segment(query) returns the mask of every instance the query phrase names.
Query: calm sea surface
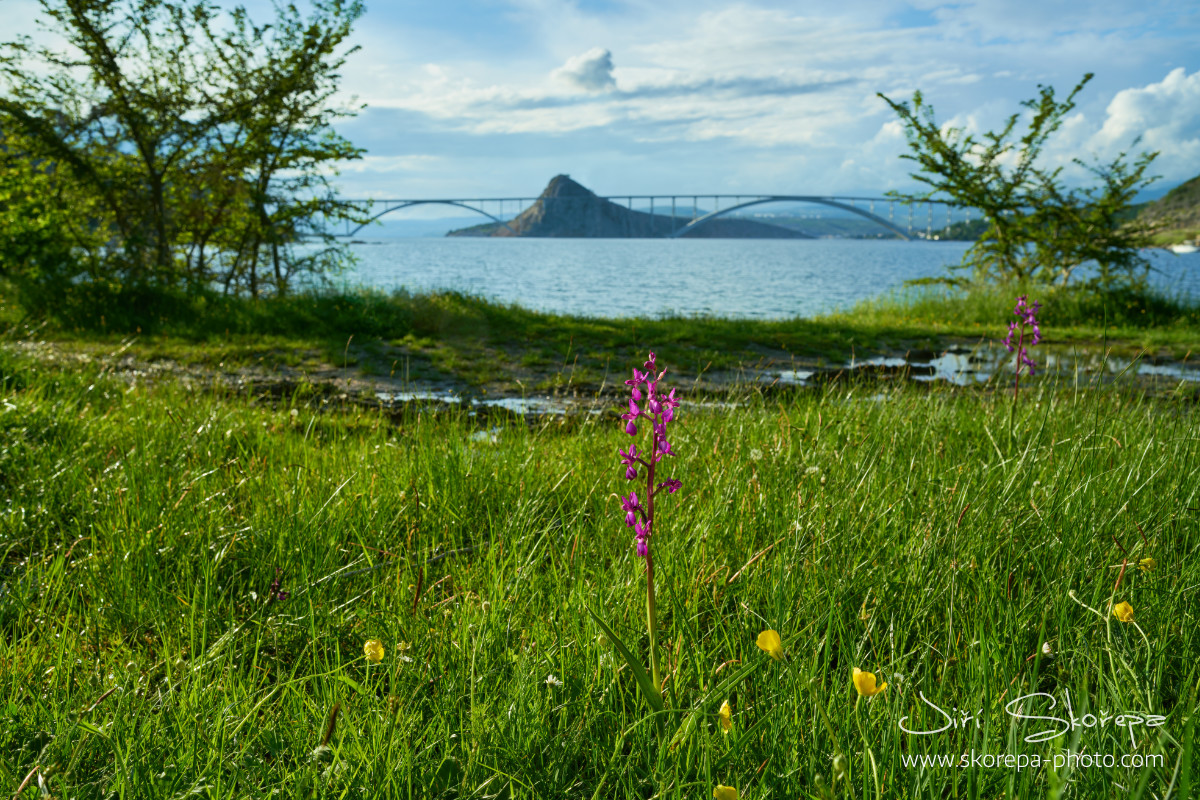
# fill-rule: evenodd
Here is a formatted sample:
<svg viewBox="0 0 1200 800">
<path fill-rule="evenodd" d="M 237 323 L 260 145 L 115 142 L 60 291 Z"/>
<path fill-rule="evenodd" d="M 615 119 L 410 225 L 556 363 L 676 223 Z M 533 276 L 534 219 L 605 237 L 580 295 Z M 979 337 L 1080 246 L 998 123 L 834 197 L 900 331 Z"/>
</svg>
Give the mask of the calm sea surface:
<svg viewBox="0 0 1200 800">
<path fill-rule="evenodd" d="M 842 308 L 901 286 L 907 280 L 945 274 L 945 265 L 957 263 L 968 243 L 954 242 L 839 240 L 471 239 L 467 238 L 403 238 L 351 245 L 361 263 L 341 281 L 388 290 L 453 289 L 541 311 L 604 317 L 707 314 L 741 318 L 783 318 L 811 315 Z M 1149 257 L 1159 271 L 1151 280 L 1173 293 L 1200 297 L 1200 253 L 1180 256 L 1155 249 Z"/>
</svg>

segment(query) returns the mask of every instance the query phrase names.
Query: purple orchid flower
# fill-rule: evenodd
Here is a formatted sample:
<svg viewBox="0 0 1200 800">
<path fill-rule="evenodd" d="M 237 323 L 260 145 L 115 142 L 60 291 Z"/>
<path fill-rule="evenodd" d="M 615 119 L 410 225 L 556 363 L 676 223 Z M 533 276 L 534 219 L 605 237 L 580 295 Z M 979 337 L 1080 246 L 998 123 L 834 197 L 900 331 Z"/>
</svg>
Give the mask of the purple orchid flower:
<svg viewBox="0 0 1200 800">
<path fill-rule="evenodd" d="M 629 401 L 629 409 L 627 413 L 622 415 L 621 418 L 628 421 L 625 430 L 628 435 L 633 436 L 637 434 L 637 429 L 635 421 L 642 414 L 635 400 L 631 398 Z M 636 393 L 636 386 L 634 390 Z"/>
<path fill-rule="evenodd" d="M 1021 372 L 1024 368 L 1029 376 L 1033 376 L 1036 366 L 1027 349 L 1041 342 L 1041 332 L 1036 315 L 1040 308 L 1040 301 L 1029 302 L 1026 295 L 1019 296 L 1012 313 L 1019 319 L 1010 323 L 1008 334 L 1004 340 L 1004 344 L 1009 352 L 1016 352 L 1016 372 L 1014 386 L 1014 400 L 1018 395 Z M 1030 337 L 1026 340 L 1026 329 L 1029 329 Z M 1017 344 L 1012 343 L 1015 335 Z"/>
<path fill-rule="evenodd" d="M 633 368 L 633 377 L 624 383 L 631 388 L 628 410 L 621 415 L 627 435 L 635 436 L 638 431 L 636 422 L 640 417 L 649 420 L 651 431 L 650 457 L 646 460 L 632 444 L 627 452 L 618 448 L 621 463 L 626 469 L 626 478 L 631 480 L 639 476 L 638 464 L 646 468 L 646 497 L 644 506 L 634 492 L 621 498 L 626 526 L 634 528 L 637 556 L 645 560 L 647 590 L 647 618 L 653 695 L 658 696 L 660 709 L 662 683 L 658 657 L 656 609 L 654 587 L 654 562 L 650 544 L 655 528 L 655 496 L 664 489 L 670 494 L 676 493 L 683 486 L 679 480 L 672 478 L 655 482 L 655 473 L 659 463 L 664 457 L 676 455 L 669 444 L 667 426 L 674 418 L 679 402 L 673 389 L 668 393 L 658 385 L 667 371 L 657 369 L 656 355 L 652 351 L 644 365 L 646 373 Z M 639 407 L 638 402 L 643 399 L 642 387 L 645 391 L 645 408 Z"/>
<path fill-rule="evenodd" d="M 642 399 L 642 395 L 638 385 L 645 380 L 646 375 L 641 373 L 635 368 L 633 370 L 633 378 L 625 381 L 625 385 L 632 387 L 632 399 L 636 401 Z"/>
<path fill-rule="evenodd" d="M 622 508 L 626 513 L 625 519 L 627 527 L 634 527 L 637 522 L 637 515 L 642 510 L 635 492 L 631 492 L 628 498 L 622 498 Z"/>
<path fill-rule="evenodd" d="M 636 464 L 641 463 L 636 445 L 631 444 L 628 453 L 620 449 L 618 451 L 621 458 L 621 463 L 627 467 L 626 472 L 626 480 L 634 480 L 637 476 L 637 469 Z"/>
<path fill-rule="evenodd" d="M 635 523 L 636 547 L 638 556 L 645 558 L 649 556 L 649 533 L 648 528 L 639 521 Z"/>
<path fill-rule="evenodd" d="M 633 444 L 628 451 L 617 448 L 628 481 L 637 478 L 639 474 L 638 464 L 646 467 L 646 481 L 647 499 L 645 508 L 639 505 L 635 493 L 622 500 L 622 508 L 625 512 L 627 527 L 635 527 L 638 556 L 650 559 L 649 543 L 654 529 L 654 498 L 662 488 L 672 495 L 682 487 L 681 482 L 675 479 L 655 482 L 656 465 L 666 457 L 676 455 L 669 441 L 667 426 L 673 421 L 680 402 L 673 388 L 668 392 L 659 384 L 667 370 L 658 371 L 655 353 L 651 352 L 644 365 L 645 373 L 634 367 L 633 377 L 624 383 L 632 389 L 626 412 L 620 415 L 625 424 L 625 432 L 631 436 L 638 435 L 637 419 L 644 418 L 649 421 L 652 432 L 652 439 L 648 457 L 644 458 Z M 638 404 L 645 397 L 644 407 Z"/>
<path fill-rule="evenodd" d="M 286 601 L 291 594 L 282 588 L 282 582 L 281 580 L 282 570 L 276 566 L 274 578 L 270 586 L 268 594 L 268 603 Z"/>
</svg>

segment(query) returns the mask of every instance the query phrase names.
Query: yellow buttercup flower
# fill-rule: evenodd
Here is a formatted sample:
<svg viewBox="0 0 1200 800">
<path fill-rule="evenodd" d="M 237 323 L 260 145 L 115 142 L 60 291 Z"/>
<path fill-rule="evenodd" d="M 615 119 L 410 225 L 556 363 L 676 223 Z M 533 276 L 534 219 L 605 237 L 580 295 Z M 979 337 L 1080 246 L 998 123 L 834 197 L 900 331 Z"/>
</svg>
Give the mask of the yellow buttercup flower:
<svg viewBox="0 0 1200 800">
<path fill-rule="evenodd" d="M 731 714 L 732 716 L 732 709 L 727 698 L 723 703 L 718 712 L 721 727 L 724 733 L 728 733 L 732 727 Z"/>
<path fill-rule="evenodd" d="M 372 663 L 378 663 L 384 658 L 384 648 L 382 644 L 379 640 L 368 640 L 364 646 L 364 653 L 368 661 Z"/>
<path fill-rule="evenodd" d="M 1152 557 L 1147 557 L 1140 560 L 1138 564 L 1139 569 L 1143 571 L 1151 571 L 1155 569 L 1157 565 L 1157 561 Z"/>
<path fill-rule="evenodd" d="M 852 681 L 857 691 L 860 696 L 872 697 L 884 691 L 887 687 L 887 682 L 877 685 L 876 676 L 872 673 L 863 671 L 856 667 L 852 670 Z"/>
<path fill-rule="evenodd" d="M 721 785 L 717 785 L 713 791 L 713 796 L 714 800 L 738 800 L 739 796 L 737 788 Z"/>
<path fill-rule="evenodd" d="M 1112 610 L 1113 616 L 1123 623 L 1128 623 L 1133 622 L 1134 615 L 1132 606 L 1127 602 L 1124 601 L 1113 606 Z"/>
<path fill-rule="evenodd" d="M 782 660 L 784 656 L 781 640 L 778 633 L 771 628 L 760 633 L 756 641 L 757 646 L 766 652 L 775 660 Z"/>
</svg>

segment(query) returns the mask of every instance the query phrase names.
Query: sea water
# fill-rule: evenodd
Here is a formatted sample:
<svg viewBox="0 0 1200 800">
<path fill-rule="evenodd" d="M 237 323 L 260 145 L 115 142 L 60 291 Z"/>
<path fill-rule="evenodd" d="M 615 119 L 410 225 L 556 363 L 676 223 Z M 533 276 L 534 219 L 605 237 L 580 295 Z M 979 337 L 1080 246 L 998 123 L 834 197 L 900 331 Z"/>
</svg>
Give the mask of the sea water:
<svg viewBox="0 0 1200 800">
<path fill-rule="evenodd" d="M 349 245 L 360 262 L 337 279 L 340 284 L 416 292 L 447 288 L 544 312 L 607 317 L 677 315 L 707 315 L 754 319 L 782 319 L 837 310 L 900 288 L 909 280 L 947 275 L 947 266 L 958 263 L 969 242 L 831 239 L 797 240 L 712 239 L 708 240 L 616 239 L 466 238 L 454 237 L 367 240 Z M 1174 295 L 1200 296 L 1200 254 L 1176 255 L 1162 249 L 1145 252 L 1154 267 L 1151 283 Z"/>
</svg>

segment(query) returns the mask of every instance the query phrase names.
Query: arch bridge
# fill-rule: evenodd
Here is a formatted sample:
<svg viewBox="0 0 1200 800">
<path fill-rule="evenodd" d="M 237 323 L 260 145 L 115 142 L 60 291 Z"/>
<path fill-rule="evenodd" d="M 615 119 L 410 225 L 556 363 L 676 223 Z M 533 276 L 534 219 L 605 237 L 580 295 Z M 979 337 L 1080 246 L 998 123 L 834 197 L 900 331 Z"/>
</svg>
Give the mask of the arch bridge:
<svg viewBox="0 0 1200 800">
<path fill-rule="evenodd" d="M 797 195 L 772 195 L 759 197 L 743 202 L 740 196 L 734 196 L 735 204 L 722 209 L 718 209 L 703 215 L 694 217 L 691 221 L 671 233 L 671 239 L 683 236 L 712 220 L 742 209 L 762 204 L 780 202 L 802 202 L 823 205 L 836 208 L 856 214 L 872 221 L 890 230 L 906 240 L 911 238 L 911 225 L 908 233 L 888 220 L 874 214 L 874 204 L 876 200 L 872 198 L 850 198 L 840 199 L 832 197 Z M 864 210 L 854 205 L 854 200 L 865 200 L 870 203 L 870 210 Z M 879 202 L 890 202 L 885 199 Z M 698 202 L 699 198 L 693 198 Z"/>
<path fill-rule="evenodd" d="M 470 204 L 475 203 L 481 205 L 490 201 L 484 200 L 437 199 L 417 199 L 415 200 L 354 200 L 348 202 L 368 204 L 373 208 L 376 203 L 384 205 L 383 209 L 352 230 L 347 229 L 343 236 L 353 236 L 367 226 L 384 216 L 393 212 L 419 205 L 449 205 L 465 209 L 480 214 L 513 231 L 506 221 L 482 209 Z"/>
<path fill-rule="evenodd" d="M 950 204 L 941 200 L 923 200 L 917 203 L 907 203 L 897 198 L 809 195 L 760 194 L 756 195 L 693 194 L 689 195 L 616 195 L 596 198 L 620 205 L 643 214 L 647 204 L 650 217 L 663 217 L 668 223 L 665 238 L 678 238 L 696 230 L 713 220 L 753 206 L 781 202 L 814 204 L 840 209 L 871 221 L 907 240 L 922 235 L 914 230 L 914 209 L 922 205 L 926 206 L 925 237 L 932 234 L 934 205 L 947 206 L 946 225 L 950 224 Z M 367 205 L 372 211 L 378 206 L 383 207 L 363 223 L 344 232 L 340 236 L 353 236 L 372 222 L 394 212 L 419 205 L 448 205 L 464 209 L 485 217 L 515 233 L 505 218 L 506 213 L 514 217 L 537 202 L 548 203 L 560 200 L 580 200 L 578 194 L 554 197 L 521 197 L 406 199 L 365 199 L 347 201 Z M 896 204 L 907 210 L 907 226 L 902 228 L 895 218 Z M 876 204 L 888 206 L 888 218 L 876 213 Z M 700 202 L 712 201 L 713 210 L 700 212 Z M 634 206 L 639 200 L 642 205 L 637 210 Z M 690 201 L 690 205 L 683 205 L 682 201 Z"/>
</svg>

